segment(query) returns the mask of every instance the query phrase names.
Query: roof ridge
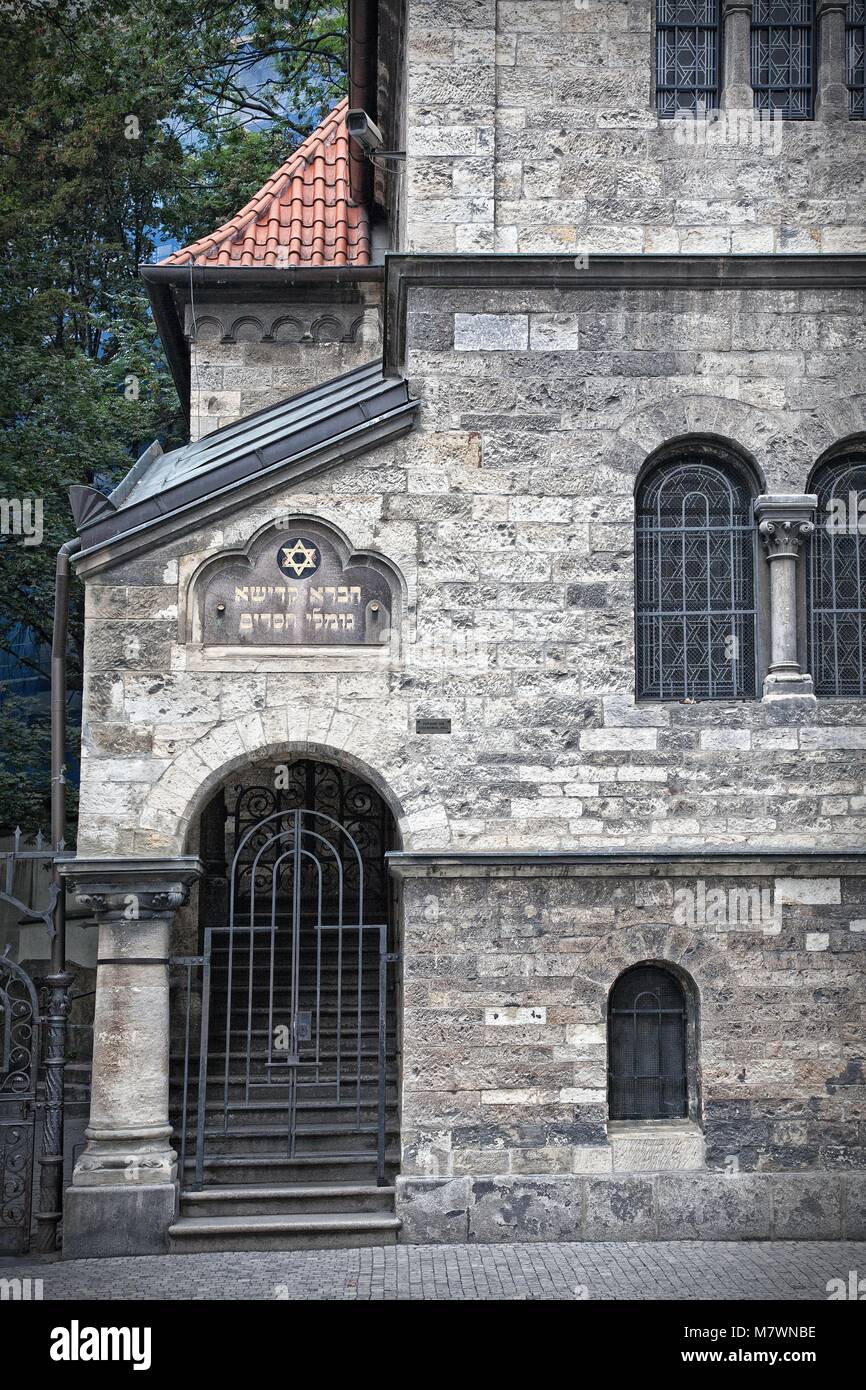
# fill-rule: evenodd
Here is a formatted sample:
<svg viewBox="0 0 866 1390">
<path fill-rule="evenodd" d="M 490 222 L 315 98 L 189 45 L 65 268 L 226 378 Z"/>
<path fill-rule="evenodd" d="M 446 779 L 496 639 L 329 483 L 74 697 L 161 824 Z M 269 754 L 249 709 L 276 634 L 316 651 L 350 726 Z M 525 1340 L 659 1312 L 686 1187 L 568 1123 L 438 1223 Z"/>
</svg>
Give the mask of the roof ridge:
<svg viewBox="0 0 866 1390">
<path fill-rule="evenodd" d="M 348 129 L 347 125 L 348 99 L 344 97 L 328 112 L 318 127 L 292 152 L 239 211 L 214 231 L 162 259 L 161 265 L 201 265 L 286 266 L 307 264 L 330 265 L 370 265 L 371 241 L 368 210 L 352 200 L 349 174 Z"/>
</svg>

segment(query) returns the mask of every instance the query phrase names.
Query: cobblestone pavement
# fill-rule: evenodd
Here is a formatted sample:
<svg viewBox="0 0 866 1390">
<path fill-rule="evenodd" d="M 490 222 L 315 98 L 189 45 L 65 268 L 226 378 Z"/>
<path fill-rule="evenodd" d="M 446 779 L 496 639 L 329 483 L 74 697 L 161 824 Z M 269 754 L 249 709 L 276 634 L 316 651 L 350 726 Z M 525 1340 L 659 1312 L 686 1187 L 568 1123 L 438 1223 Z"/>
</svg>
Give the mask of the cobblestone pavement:
<svg viewBox="0 0 866 1390">
<path fill-rule="evenodd" d="M 852 1269 L 866 1275 L 866 1242 L 662 1242 L 654 1243 L 594 1243 L 411 1247 L 260 1253 L 195 1254 L 62 1262 L 1 1259 L 0 1278 L 42 1278 L 45 1300 L 203 1299 L 408 1300 L 659 1299 L 716 1300 L 826 1300 L 829 1279 L 847 1279 Z"/>
</svg>

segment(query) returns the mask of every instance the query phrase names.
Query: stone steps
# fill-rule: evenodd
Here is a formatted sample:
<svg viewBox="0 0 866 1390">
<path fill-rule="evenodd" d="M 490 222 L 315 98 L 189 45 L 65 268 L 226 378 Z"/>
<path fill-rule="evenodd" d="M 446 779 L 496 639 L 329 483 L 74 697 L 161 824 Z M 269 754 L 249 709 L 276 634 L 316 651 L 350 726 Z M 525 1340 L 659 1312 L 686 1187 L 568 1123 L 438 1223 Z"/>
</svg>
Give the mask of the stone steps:
<svg viewBox="0 0 866 1390">
<path fill-rule="evenodd" d="M 401 1223 L 394 1215 L 381 1212 L 344 1212 L 218 1215 L 195 1217 L 180 1217 L 169 1229 L 170 1253 L 200 1253 L 212 1251 L 253 1251 L 372 1247 L 395 1244 Z"/>
</svg>

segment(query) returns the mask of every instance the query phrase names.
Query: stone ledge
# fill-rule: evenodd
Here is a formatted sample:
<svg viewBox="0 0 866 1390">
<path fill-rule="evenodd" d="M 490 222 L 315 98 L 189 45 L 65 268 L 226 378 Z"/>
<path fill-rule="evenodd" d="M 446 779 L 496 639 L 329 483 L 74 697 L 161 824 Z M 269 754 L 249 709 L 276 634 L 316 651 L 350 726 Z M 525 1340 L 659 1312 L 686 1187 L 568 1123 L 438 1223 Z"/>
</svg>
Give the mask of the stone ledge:
<svg viewBox="0 0 866 1390">
<path fill-rule="evenodd" d="M 402 1220 L 401 1243 L 413 1244 L 534 1241 L 770 1240 L 775 1239 L 825 1240 L 866 1238 L 866 1172 L 744 1173 L 733 1175 L 701 1171 L 597 1175 L 486 1176 L 436 1179 L 397 1177 L 397 1216 Z"/>
</svg>

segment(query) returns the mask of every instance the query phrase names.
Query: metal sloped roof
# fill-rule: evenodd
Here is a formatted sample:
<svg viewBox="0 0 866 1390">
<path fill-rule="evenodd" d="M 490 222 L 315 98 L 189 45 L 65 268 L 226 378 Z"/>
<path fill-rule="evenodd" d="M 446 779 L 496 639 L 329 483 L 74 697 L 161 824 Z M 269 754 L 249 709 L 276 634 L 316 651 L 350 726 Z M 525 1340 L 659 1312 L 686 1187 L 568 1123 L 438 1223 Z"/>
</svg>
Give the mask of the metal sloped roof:
<svg viewBox="0 0 866 1390">
<path fill-rule="evenodd" d="M 147 545 L 154 527 L 182 521 L 188 530 L 214 509 L 212 500 L 224 497 L 229 505 L 242 488 L 245 496 L 271 490 L 288 481 L 320 471 L 411 429 L 419 403 L 409 399 L 407 382 L 400 376 L 386 375 L 379 360 L 246 417 L 182 448 L 163 453 L 157 443 L 144 453 L 109 498 L 101 498 L 89 489 L 73 489 L 72 501 L 83 549 L 77 557 L 147 531 Z"/>
</svg>

